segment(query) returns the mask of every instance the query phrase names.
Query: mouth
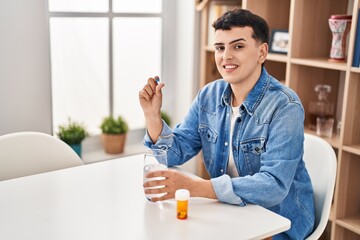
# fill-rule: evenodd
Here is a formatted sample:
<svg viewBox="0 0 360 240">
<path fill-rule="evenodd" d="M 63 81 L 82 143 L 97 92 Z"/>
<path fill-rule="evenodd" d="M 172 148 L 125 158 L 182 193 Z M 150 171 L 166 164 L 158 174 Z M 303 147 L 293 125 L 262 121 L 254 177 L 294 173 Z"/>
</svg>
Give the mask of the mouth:
<svg viewBox="0 0 360 240">
<path fill-rule="evenodd" d="M 224 66 L 223 64 L 223 69 L 224 67 L 225 71 L 230 72 L 235 70 L 238 66 L 239 65 L 233 64 L 225 64 Z"/>
</svg>

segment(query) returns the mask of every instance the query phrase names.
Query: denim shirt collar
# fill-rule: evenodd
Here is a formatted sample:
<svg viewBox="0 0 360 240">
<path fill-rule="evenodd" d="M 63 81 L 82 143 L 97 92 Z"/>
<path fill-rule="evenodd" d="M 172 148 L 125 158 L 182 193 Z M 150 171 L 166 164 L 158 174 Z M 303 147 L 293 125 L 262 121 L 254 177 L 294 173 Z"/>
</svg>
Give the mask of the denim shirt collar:
<svg viewBox="0 0 360 240">
<path fill-rule="evenodd" d="M 249 115 L 253 115 L 253 114 L 264 95 L 268 85 L 269 85 L 270 81 L 269 75 L 264 67 L 262 67 L 262 71 L 260 77 L 256 83 L 253 88 L 249 93 L 242 105 L 244 106 Z M 228 83 L 228 84 L 224 91 L 222 95 L 222 106 L 226 105 L 231 106 L 231 99 L 232 91 L 230 83 Z"/>
</svg>

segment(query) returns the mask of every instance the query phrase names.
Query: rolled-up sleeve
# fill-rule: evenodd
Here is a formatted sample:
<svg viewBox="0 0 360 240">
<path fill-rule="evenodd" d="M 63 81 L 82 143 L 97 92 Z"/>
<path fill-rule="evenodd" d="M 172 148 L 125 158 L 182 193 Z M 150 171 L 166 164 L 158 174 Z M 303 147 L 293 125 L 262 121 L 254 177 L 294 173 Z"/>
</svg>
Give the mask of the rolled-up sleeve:
<svg viewBox="0 0 360 240">
<path fill-rule="evenodd" d="M 163 122 L 163 127 L 161 133 L 156 142 L 157 143 L 153 143 L 147 131 L 146 132 L 143 142 L 144 145 L 149 148 L 154 149 L 162 149 L 166 150 L 172 145 L 173 139 L 173 133 L 171 128 L 166 124 L 164 120 L 162 120 Z"/>
<path fill-rule="evenodd" d="M 234 205 L 245 206 L 246 204 L 239 196 L 235 194 L 230 176 L 226 174 L 216 178 L 212 178 L 211 181 L 214 190 L 217 197 L 219 201 Z"/>
</svg>

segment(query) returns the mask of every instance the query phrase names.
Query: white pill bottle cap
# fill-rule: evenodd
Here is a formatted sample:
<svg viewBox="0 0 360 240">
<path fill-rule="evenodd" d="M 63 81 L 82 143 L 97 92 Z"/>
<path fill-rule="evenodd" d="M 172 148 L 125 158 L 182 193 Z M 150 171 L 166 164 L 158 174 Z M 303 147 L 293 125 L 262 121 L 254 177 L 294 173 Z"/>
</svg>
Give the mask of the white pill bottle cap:
<svg viewBox="0 0 360 240">
<path fill-rule="evenodd" d="M 185 189 L 178 189 L 175 193 L 175 199 L 180 201 L 184 201 L 189 199 L 190 198 L 190 194 L 189 190 Z"/>
</svg>

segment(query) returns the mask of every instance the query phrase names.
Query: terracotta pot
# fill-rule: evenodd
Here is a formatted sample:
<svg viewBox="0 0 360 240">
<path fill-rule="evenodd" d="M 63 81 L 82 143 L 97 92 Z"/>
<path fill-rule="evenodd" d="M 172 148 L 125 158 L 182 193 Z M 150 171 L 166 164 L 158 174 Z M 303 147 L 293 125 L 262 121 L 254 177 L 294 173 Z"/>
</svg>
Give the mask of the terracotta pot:
<svg viewBox="0 0 360 240">
<path fill-rule="evenodd" d="M 101 137 L 102 143 L 106 153 L 113 154 L 119 154 L 124 152 L 124 147 L 126 139 L 126 134 L 102 134 Z"/>
</svg>

